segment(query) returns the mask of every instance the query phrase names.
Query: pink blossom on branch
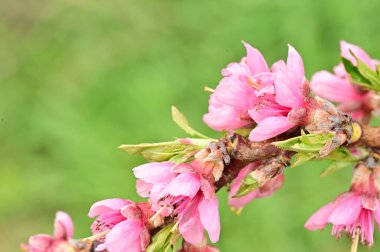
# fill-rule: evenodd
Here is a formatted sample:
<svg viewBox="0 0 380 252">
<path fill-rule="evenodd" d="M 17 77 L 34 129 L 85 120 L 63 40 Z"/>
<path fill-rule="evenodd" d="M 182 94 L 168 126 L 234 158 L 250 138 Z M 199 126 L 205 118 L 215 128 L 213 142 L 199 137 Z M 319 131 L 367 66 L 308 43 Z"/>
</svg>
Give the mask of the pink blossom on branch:
<svg viewBox="0 0 380 252">
<path fill-rule="evenodd" d="M 374 220 L 375 218 L 380 231 L 380 201 L 378 197 L 379 189 L 379 180 L 380 168 L 376 167 L 373 172 L 368 168 L 362 164 L 359 164 L 355 170 L 352 185 L 350 191 L 342 194 L 339 196 L 332 202 L 326 205 L 313 214 L 307 222 L 306 221 L 305 227 L 310 230 L 324 229 L 328 223 L 333 224 L 332 233 L 336 238 L 340 238 L 342 233 L 344 233 L 353 238 L 357 235 L 360 235 L 361 242 L 370 246 L 372 246 L 374 242 L 373 238 L 374 226 Z"/>
<path fill-rule="evenodd" d="M 137 252 L 145 251 L 150 242 L 150 235 L 149 230 L 152 226 L 148 220 L 154 213 L 148 203 L 137 203 L 123 199 L 116 198 L 112 199 L 107 199 L 94 203 L 89 212 L 89 218 L 97 217 L 91 228 L 94 234 L 106 233 L 105 237 L 100 241 L 104 243 L 97 246 L 97 251 L 101 251 L 106 250 L 110 252 L 122 252 L 126 251 Z"/>
<path fill-rule="evenodd" d="M 54 223 L 54 235 L 40 234 L 29 237 L 29 243 L 21 245 L 21 249 L 28 252 L 60 252 L 73 251 L 73 249 L 69 242 L 71 238 L 72 239 L 74 231 L 74 225 L 70 216 L 66 212 L 58 211 L 56 215 Z"/>
<path fill-rule="evenodd" d="M 366 90 L 355 84 L 347 73 L 342 63 L 334 67 L 334 74 L 324 70 L 316 73 L 312 76 L 310 84 L 312 91 L 317 95 L 328 100 L 339 103 L 338 109 L 345 113 L 351 114 L 354 119 L 361 120 L 365 122 L 369 120 L 370 114 L 373 109 L 378 106 L 378 100 L 375 95 L 374 92 Z M 379 62 L 375 59 L 371 59 L 363 49 L 355 45 L 342 41 L 340 42 L 341 56 L 351 61 L 355 65 L 357 65 L 356 59 L 352 56 L 351 51 L 362 61 L 375 71 L 376 66 Z"/>
<path fill-rule="evenodd" d="M 259 198 L 269 197 L 274 192 L 281 188 L 283 184 L 284 180 L 284 174 L 280 174 L 270 179 L 265 183 L 258 188 L 254 190 L 250 193 L 244 196 L 240 197 L 235 197 L 238 191 L 242 184 L 242 180 L 251 172 L 255 170 L 258 166 L 260 162 L 251 163 L 246 166 L 240 171 L 238 175 L 235 179 L 231 184 L 230 189 L 228 195 L 228 201 L 229 205 L 235 208 L 239 208 L 243 207 L 254 199 Z"/>
<path fill-rule="evenodd" d="M 309 93 L 308 84 L 304 72 L 304 68 L 302 60 L 299 54 L 293 47 L 289 46 L 288 59 L 286 64 L 283 60 L 277 62 L 269 69 L 265 59 L 259 51 L 248 44 L 244 43 L 247 50 L 247 57 L 242 59 L 241 63 L 231 63 L 222 72 L 224 77 L 219 84 L 210 98 L 209 105 L 209 113 L 204 116 L 204 121 L 212 128 L 218 130 L 232 130 L 253 125 L 253 121 L 259 125 L 251 132 L 249 137 L 251 141 L 262 141 L 273 137 L 285 132 L 294 127 L 303 124 L 306 116 L 308 103 Z"/>
<path fill-rule="evenodd" d="M 172 162 L 154 163 L 150 163 L 139 166 L 133 169 L 135 175 L 138 179 L 137 190 L 142 197 L 149 197 L 152 204 L 152 208 L 164 217 L 169 216 L 174 216 L 179 226 L 179 231 L 186 241 L 196 246 L 202 243 L 204 237 L 203 233 L 205 228 L 206 229 L 212 242 L 216 242 L 219 240 L 220 226 L 218 204 L 218 200 L 214 192 L 212 176 L 212 169 L 207 169 L 201 162 L 194 161 L 189 164 L 177 164 Z"/>
</svg>

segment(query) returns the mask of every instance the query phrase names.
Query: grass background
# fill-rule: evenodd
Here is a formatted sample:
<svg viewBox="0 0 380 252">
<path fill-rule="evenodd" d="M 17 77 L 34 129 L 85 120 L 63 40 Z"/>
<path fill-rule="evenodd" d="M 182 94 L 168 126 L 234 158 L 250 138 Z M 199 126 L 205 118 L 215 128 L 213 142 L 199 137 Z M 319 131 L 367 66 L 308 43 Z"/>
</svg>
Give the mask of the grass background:
<svg viewBox="0 0 380 252">
<path fill-rule="evenodd" d="M 308 77 L 318 70 L 332 68 L 339 60 L 339 40 L 343 39 L 361 46 L 374 56 L 380 57 L 379 44 L 380 1 L 282 0 L 265 1 L 241 0 L 230 1 L 160 0 L 89 1 L 63 0 L 58 1 L 38 0 L 0 0 L 0 7 L 0 226 L 0 251 L 18 251 L 18 243 L 26 241 L 29 235 L 40 232 L 51 233 L 55 210 L 61 209 L 70 213 L 76 224 L 76 237 L 88 236 L 91 220 L 86 217 L 89 207 L 97 200 L 113 197 L 122 197 L 138 200 L 131 168 L 145 161 L 139 157 L 131 156 L 115 148 L 120 144 L 169 140 L 184 135 L 170 119 L 170 107 L 173 103 L 186 114 L 194 128 L 213 136 L 219 136 L 203 124 L 201 118 L 207 109 L 208 95 L 202 91 L 204 84 L 214 88 L 220 79 L 220 70 L 229 62 L 239 60 L 244 53 L 240 40 L 244 39 L 261 50 L 269 63 L 286 56 L 288 42 L 296 47 L 303 57 Z M 283 188 L 272 197 L 255 201 L 246 207 L 241 216 L 234 215 L 227 206 L 225 191 L 219 194 L 222 226 L 221 240 L 217 246 L 223 251 L 349 251 L 349 241 L 344 238 L 338 242 L 331 238 L 329 229 L 322 232 L 307 232 L 302 225 L 313 212 L 349 187 L 350 169 L 322 179 L 318 177 L 326 163 L 314 163 L 286 171 L 286 182 Z"/>
</svg>

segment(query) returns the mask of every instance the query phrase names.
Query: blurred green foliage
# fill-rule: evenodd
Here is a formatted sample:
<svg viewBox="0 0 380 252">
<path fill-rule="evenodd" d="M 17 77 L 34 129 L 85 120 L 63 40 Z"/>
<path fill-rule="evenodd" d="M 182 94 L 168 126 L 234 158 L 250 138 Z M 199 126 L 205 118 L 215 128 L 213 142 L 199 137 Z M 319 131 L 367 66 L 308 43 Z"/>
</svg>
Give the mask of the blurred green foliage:
<svg viewBox="0 0 380 252">
<path fill-rule="evenodd" d="M 218 137 L 202 123 L 201 118 L 207 109 L 208 94 L 202 92 L 203 86 L 215 87 L 220 79 L 220 70 L 229 62 L 238 60 L 245 54 L 240 40 L 244 39 L 261 50 L 269 62 L 286 57 L 288 42 L 296 47 L 303 57 L 308 77 L 314 72 L 323 68 L 330 69 L 339 61 L 339 40 L 343 39 L 360 45 L 372 55 L 380 58 L 379 1 L 285 0 L 237 0 L 233 1 L 157 0 L 92 1 L 2 0 L 0 4 L 0 174 L 0 251 L 17 251 L 19 242 L 25 242 L 30 234 L 41 232 L 50 233 L 55 211 L 61 209 L 70 213 L 76 223 L 76 237 L 88 236 L 91 221 L 86 215 L 92 203 L 103 198 L 122 197 L 138 200 L 131 169 L 144 161 L 141 157 L 131 156 L 115 148 L 120 144 L 171 140 L 173 136 L 184 136 L 171 120 L 170 108 L 173 103 L 187 116 L 194 127 L 212 136 Z M 347 169 L 327 178 L 318 178 L 326 163 L 314 163 L 286 170 L 286 182 L 283 188 L 272 197 L 253 201 L 238 217 L 228 210 L 225 192 L 220 193 L 222 224 L 221 240 L 218 245 L 222 251 L 348 251 L 349 241 L 344 238 L 339 242 L 330 237 L 330 231 L 308 233 L 302 225 L 313 212 L 348 188 L 351 170 Z"/>
</svg>

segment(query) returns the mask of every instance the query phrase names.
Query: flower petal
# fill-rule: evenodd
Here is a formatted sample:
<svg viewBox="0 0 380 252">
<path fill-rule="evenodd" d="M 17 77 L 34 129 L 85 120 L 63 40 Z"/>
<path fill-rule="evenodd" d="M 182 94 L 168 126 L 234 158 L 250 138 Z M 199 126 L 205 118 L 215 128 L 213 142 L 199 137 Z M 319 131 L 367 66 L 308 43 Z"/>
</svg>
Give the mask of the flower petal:
<svg viewBox="0 0 380 252">
<path fill-rule="evenodd" d="M 334 210 L 335 206 L 333 203 L 329 203 L 321 208 L 311 216 L 308 220 L 305 225 L 305 228 L 309 230 L 324 229 L 328 222 L 328 219 L 332 211 Z"/>
<path fill-rule="evenodd" d="M 362 207 L 360 200 L 360 197 L 356 195 L 351 195 L 347 197 L 338 202 L 335 202 L 336 206 L 330 215 L 328 219 L 328 221 L 335 225 L 349 225 L 355 222 L 358 218 L 360 214 Z"/>
<path fill-rule="evenodd" d="M 51 236 L 44 234 L 40 234 L 32 236 L 29 239 L 29 246 L 38 251 L 47 251 L 47 250 L 51 245 L 53 241 L 53 239 Z M 25 247 L 28 247 L 28 245 L 25 245 Z M 30 250 L 33 251 L 35 250 Z"/>
<path fill-rule="evenodd" d="M 109 252 L 123 252 L 127 251 L 136 252 L 141 252 L 142 248 L 140 238 L 140 234 L 142 229 L 142 225 L 141 221 L 135 220 L 126 220 L 118 224 L 106 235 L 106 239 L 105 243 Z"/>
<path fill-rule="evenodd" d="M 281 116 L 277 116 L 275 117 L 271 117 L 267 118 L 260 122 L 258 126 L 252 130 L 249 136 L 249 140 L 258 142 L 266 140 L 285 132 L 291 128 L 293 127 L 288 121 L 287 117 Z"/>
<path fill-rule="evenodd" d="M 305 80 L 303 64 L 301 57 L 298 53 L 293 47 L 289 46 L 288 58 L 287 65 L 286 69 L 276 72 L 275 84 L 276 92 L 276 102 L 281 105 L 292 108 L 296 108 L 303 107 L 305 103 L 304 101 L 303 88 Z"/>
<path fill-rule="evenodd" d="M 176 164 L 172 162 L 151 162 L 153 163 L 148 163 L 134 168 L 133 170 L 134 174 L 137 178 L 141 179 L 148 183 L 151 183 L 168 182 L 174 178 L 176 174 L 171 173 L 171 168 Z"/>
<path fill-rule="evenodd" d="M 313 90 L 314 94 L 334 102 L 360 101 L 364 98 L 360 93 L 355 90 L 354 86 L 349 83 L 348 81 L 338 77 L 326 71 L 321 71 L 314 74 L 311 79 L 310 85 L 312 90 Z"/>
<path fill-rule="evenodd" d="M 375 211 L 373 212 L 374 214 L 375 219 L 377 223 L 378 230 L 380 231 L 380 207 Z M 380 200 L 379 203 L 380 205 Z"/>
<path fill-rule="evenodd" d="M 200 179 L 199 175 L 192 173 L 182 173 L 177 176 L 168 186 L 168 191 L 171 195 L 176 196 L 188 196 L 192 198 L 196 195 L 200 188 Z"/>
<path fill-rule="evenodd" d="M 253 47 L 247 43 L 243 41 L 243 43 L 247 51 L 247 56 L 246 58 L 247 64 L 249 67 L 253 75 L 264 72 L 268 72 L 269 71 L 268 66 L 263 56 L 260 52 L 260 51 Z"/>
<path fill-rule="evenodd" d="M 181 219 L 179 223 L 179 229 L 180 233 L 186 241 L 192 244 L 197 245 L 201 243 L 204 237 L 202 224 L 201 223 L 198 211 L 192 211 L 188 213 L 182 218 Z"/>
<path fill-rule="evenodd" d="M 70 216 L 66 213 L 62 211 L 58 211 L 55 218 L 54 225 L 54 236 L 59 239 L 66 239 L 71 238 L 73 237 L 74 229 L 74 225 L 72 220 Z"/>
<path fill-rule="evenodd" d="M 137 179 L 136 184 L 136 190 L 139 195 L 144 198 L 149 197 L 151 191 L 153 186 L 154 185 L 150 183 L 146 183 L 144 180 L 140 179 Z"/>
<path fill-rule="evenodd" d="M 132 203 L 132 201 L 127 200 L 119 198 L 114 198 L 110 199 L 107 199 L 99 201 L 93 204 L 91 208 L 90 209 L 88 216 L 91 218 L 98 216 L 104 213 L 106 213 L 112 210 L 118 210 L 127 205 Z"/>
<path fill-rule="evenodd" d="M 220 221 L 218 205 L 218 200 L 216 196 L 214 198 L 209 200 L 205 199 L 203 199 L 200 203 L 198 208 L 201 222 L 203 226 L 207 231 L 209 235 L 210 239 L 213 243 L 217 242 L 219 240 L 220 230 Z"/>
</svg>

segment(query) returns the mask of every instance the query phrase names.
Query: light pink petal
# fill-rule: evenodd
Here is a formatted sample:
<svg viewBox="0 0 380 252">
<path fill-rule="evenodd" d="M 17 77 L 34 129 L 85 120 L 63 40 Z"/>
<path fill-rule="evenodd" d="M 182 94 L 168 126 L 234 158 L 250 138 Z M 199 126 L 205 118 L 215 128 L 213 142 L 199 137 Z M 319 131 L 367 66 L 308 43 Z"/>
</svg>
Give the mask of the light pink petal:
<svg viewBox="0 0 380 252">
<path fill-rule="evenodd" d="M 48 235 L 42 234 L 38 234 L 40 235 L 35 235 L 30 237 L 29 240 L 29 245 L 38 251 L 47 251 L 47 250 L 51 245 L 53 241 L 52 237 Z"/>
<path fill-rule="evenodd" d="M 220 221 L 218 205 L 218 200 L 216 196 L 214 198 L 209 200 L 205 199 L 202 200 L 198 208 L 201 222 L 203 226 L 207 231 L 209 235 L 211 242 L 215 243 L 219 240 L 220 230 Z"/>
<path fill-rule="evenodd" d="M 375 65 L 374 65 L 372 60 L 365 51 L 361 48 L 353 44 L 347 43 L 348 42 L 342 40 L 340 43 L 341 52 L 341 56 L 350 60 L 352 63 L 356 65 L 357 64 L 356 60 L 352 55 L 350 52 L 351 51 L 362 61 L 375 71 Z"/>
<path fill-rule="evenodd" d="M 247 59 L 246 57 L 247 64 L 249 67 L 253 75 L 264 72 L 268 72 L 269 71 L 268 66 L 263 56 L 260 52 L 260 51 L 255 48 L 254 48 L 247 43 L 243 41 L 243 43 L 247 51 Z"/>
<path fill-rule="evenodd" d="M 345 78 L 347 74 L 347 73 L 343 64 L 344 63 L 339 63 L 339 64 L 333 67 L 333 71 L 335 75 L 341 78 Z"/>
<path fill-rule="evenodd" d="M 278 175 L 268 181 L 258 189 L 258 192 L 256 196 L 258 198 L 262 198 L 271 196 L 274 192 L 280 189 L 283 185 L 285 176 L 283 175 L 285 174 L 281 174 L 279 175 Z"/>
<path fill-rule="evenodd" d="M 293 47 L 289 46 L 288 59 L 287 64 L 287 68 L 280 71 L 276 72 L 275 86 L 276 90 L 276 102 L 283 106 L 292 108 L 296 108 L 303 107 L 305 103 L 303 93 L 303 87 L 305 80 L 303 64 L 301 57 L 298 53 Z"/>
<path fill-rule="evenodd" d="M 197 245 L 201 243 L 204 237 L 202 224 L 201 223 L 198 211 L 191 211 L 193 212 L 189 213 L 182 218 L 179 223 L 179 231 L 180 233 L 186 241 L 192 244 Z"/>
<path fill-rule="evenodd" d="M 330 203 L 324 206 L 312 215 L 308 220 L 305 225 L 305 228 L 309 230 L 324 229 L 328 222 L 328 219 L 332 211 L 334 210 L 335 206 L 333 203 Z"/>
<path fill-rule="evenodd" d="M 217 101 L 223 104 L 232 106 L 235 110 L 240 111 L 248 110 L 249 108 L 257 99 L 254 93 L 256 91 L 252 87 L 248 85 L 247 81 L 247 77 L 230 76 L 232 77 L 226 77 L 222 79 L 211 96 Z"/>
<path fill-rule="evenodd" d="M 215 192 L 213 184 L 212 184 L 206 179 L 202 177 L 201 176 L 200 184 L 200 188 L 203 194 L 206 199 L 210 199 L 214 197 L 215 196 Z"/>
<path fill-rule="evenodd" d="M 298 76 L 294 75 L 294 73 L 287 71 L 281 71 L 276 74 L 275 86 L 276 90 L 276 102 L 281 105 L 291 108 L 299 108 L 304 106 L 304 101 L 302 87 L 304 80 L 300 80 Z"/>
<path fill-rule="evenodd" d="M 238 175 L 232 183 L 229 189 L 228 198 L 228 202 L 232 207 L 239 208 L 244 206 L 250 202 L 256 195 L 258 190 L 255 190 L 247 195 L 242 197 L 236 198 L 234 198 L 234 197 L 238 191 L 242 183 L 242 179 L 246 177 L 255 167 L 255 163 L 251 163 L 246 166 L 240 171 Z"/>
<path fill-rule="evenodd" d="M 286 65 L 285 61 L 281 60 L 278 60 L 278 61 L 274 63 L 271 67 L 271 71 L 274 72 L 282 71 L 286 70 Z"/>
<path fill-rule="evenodd" d="M 136 190 L 138 194 L 142 197 L 149 197 L 150 193 L 152 189 L 153 184 L 149 183 L 147 183 L 143 180 L 141 179 L 137 179 L 136 184 Z"/>
<path fill-rule="evenodd" d="M 200 180 L 199 175 L 192 173 L 183 173 L 179 175 L 168 185 L 168 191 L 171 195 L 176 196 L 188 196 L 192 198 L 196 195 L 200 188 Z"/>
<path fill-rule="evenodd" d="M 291 109 L 287 107 L 285 107 L 275 103 L 274 103 L 267 106 L 259 108 L 254 108 L 248 111 L 249 114 L 253 120 L 257 123 L 259 123 L 264 120 L 270 117 L 281 116 L 287 116 Z"/>
<path fill-rule="evenodd" d="M 349 225 L 355 222 L 358 218 L 361 211 L 362 207 L 360 200 L 360 197 L 356 195 L 351 195 L 346 198 L 336 203 L 335 202 L 336 206 L 335 208 L 330 215 L 328 221 L 335 225 Z"/>
<path fill-rule="evenodd" d="M 167 189 L 168 184 L 164 183 L 158 183 L 153 185 L 150 195 L 150 200 L 154 203 L 158 202 L 160 198 L 161 198 L 169 194 L 168 187 Z"/>
<path fill-rule="evenodd" d="M 354 86 L 344 79 L 338 77 L 326 71 L 321 71 L 316 73 L 315 73 L 311 79 L 310 86 L 315 95 L 316 95 L 334 102 L 359 101 L 364 98 L 360 93 L 355 90 Z"/>
<path fill-rule="evenodd" d="M 133 169 L 134 175 L 138 178 L 143 180 L 148 183 L 153 183 L 151 184 L 162 182 L 168 182 L 173 179 L 176 175 L 171 172 L 171 168 L 176 164 L 173 162 L 152 162 L 154 163 L 149 163 L 136 167 Z"/>
<path fill-rule="evenodd" d="M 106 235 L 106 239 L 105 243 L 109 252 L 123 252 L 127 251 L 136 252 L 141 252 L 142 250 L 140 238 L 140 233 L 142 229 L 142 225 L 141 221 L 135 220 L 126 220 L 118 224 Z"/>
<path fill-rule="evenodd" d="M 248 67 L 245 63 L 229 63 L 226 68 L 222 69 L 221 73 L 222 73 L 223 76 L 227 77 L 235 75 L 236 76 L 241 76 L 250 74 L 250 71 Z"/>
<path fill-rule="evenodd" d="M 290 45 L 289 44 L 287 63 L 287 67 L 290 71 L 299 76 L 300 79 L 303 79 L 305 75 L 303 61 L 300 55 L 295 49 L 295 48 Z"/>
<path fill-rule="evenodd" d="M 253 121 L 249 117 L 245 118 L 242 118 L 242 115 L 248 111 L 238 110 L 232 106 L 228 105 L 222 103 L 217 101 L 212 95 L 209 102 L 209 112 L 203 116 L 203 121 L 211 128 L 218 131 L 227 130 L 233 130 L 248 126 L 253 124 Z"/>
<path fill-rule="evenodd" d="M 374 214 L 375 219 L 377 223 L 378 230 L 380 231 L 380 207 L 375 211 L 373 212 Z M 379 203 L 380 205 L 380 202 Z"/>
<path fill-rule="evenodd" d="M 112 210 L 118 210 L 127 205 L 132 203 L 131 201 L 123 199 L 117 198 L 111 198 L 113 199 L 108 199 L 96 202 L 97 203 L 94 203 L 90 209 L 88 216 L 91 218 L 98 216 L 104 213 L 106 213 Z"/>
<path fill-rule="evenodd" d="M 59 239 L 66 239 L 71 238 L 73 237 L 74 229 L 74 225 L 72 220 L 70 216 L 66 213 L 62 211 L 58 211 L 55 218 L 54 225 L 54 236 Z"/>
<path fill-rule="evenodd" d="M 285 132 L 291 128 L 293 127 L 293 126 L 289 124 L 287 117 L 282 116 L 278 116 L 276 117 L 270 117 L 260 122 L 260 123 L 257 127 L 252 130 L 249 136 L 249 140 L 258 142 L 266 140 Z"/>
</svg>

